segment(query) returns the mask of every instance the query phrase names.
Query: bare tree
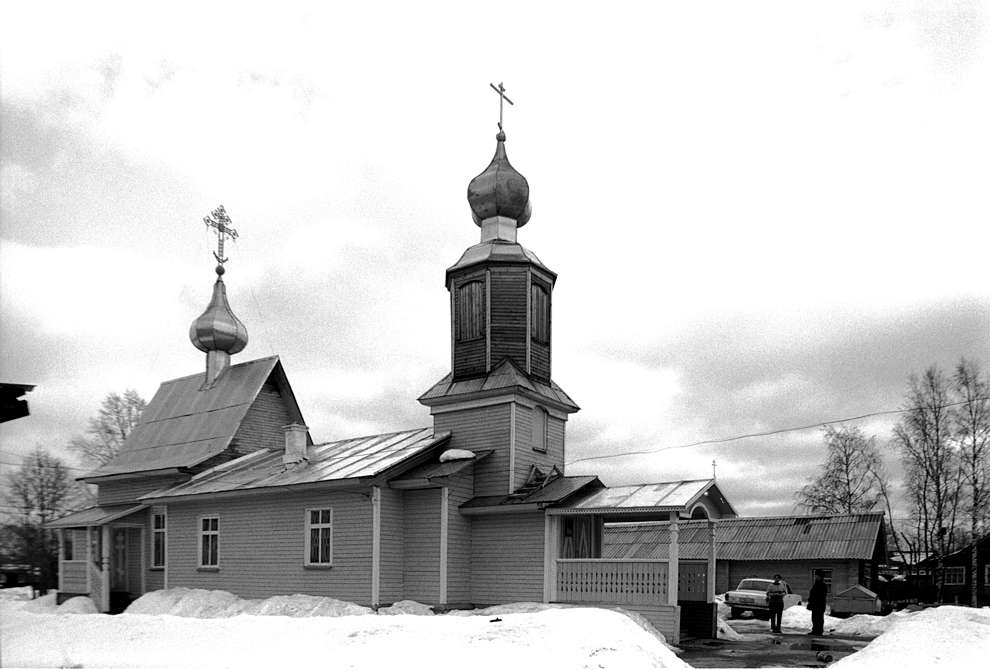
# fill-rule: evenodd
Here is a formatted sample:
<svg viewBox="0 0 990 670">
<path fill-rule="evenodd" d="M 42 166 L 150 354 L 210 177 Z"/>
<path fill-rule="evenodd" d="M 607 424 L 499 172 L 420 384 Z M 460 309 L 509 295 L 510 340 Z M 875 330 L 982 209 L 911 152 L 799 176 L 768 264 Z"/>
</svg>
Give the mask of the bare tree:
<svg viewBox="0 0 990 670">
<path fill-rule="evenodd" d="M 894 442 L 900 450 L 906 473 L 905 481 L 908 499 L 919 528 L 919 542 L 924 554 L 937 556 L 936 584 L 939 600 L 942 598 L 944 582 L 943 559 L 953 548 L 955 537 L 954 531 L 962 481 L 957 452 L 953 448 L 953 431 L 950 408 L 951 403 L 949 379 L 935 365 L 925 370 L 921 377 L 911 375 L 903 416 L 894 430 Z"/>
<path fill-rule="evenodd" d="M 960 467 L 966 487 L 964 508 L 969 514 L 969 539 L 973 547 L 971 554 L 971 602 L 974 607 L 978 606 L 978 579 L 979 569 L 976 545 L 980 536 L 985 529 L 987 516 L 990 511 L 990 440 L 990 379 L 982 375 L 979 365 L 974 361 L 963 359 L 957 364 L 953 378 L 953 389 L 957 405 L 953 408 L 952 417 L 959 450 Z"/>
<path fill-rule="evenodd" d="M 827 453 L 821 474 L 800 489 L 797 495 L 799 504 L 814 512 L 835 513 L 853 513 L 871 511 L 881 500 L 887 484 L 877 481 L 884 474 L 875 436 L 867 438 L 859 428 L 844 426 L 837 428 L 828 426 L 823 430 Z"/>
<path fill-rule="evenodd" d="M 127 389 L 123 395 L 113 392 L 105 397 L 96 416 L 90 418 L 86 435 L 73 438 L 68 446 L 87 462 L 94 465 L 101 465 L 110 461 L 119 451 L 127 437 L 140 420 L 141 415 L 147 403 L 134 389 Z"/>
<path fill-rule="evenodd" d="M 20 468 L 7 474 L 6 504 L 17 510 L 15 522 L 7 524 L 5 528 L 12 544 L 12 552 L 17 562 L 30 565 L 40 570 L 41 584 L 44 589 L 54 587 L 57 574 L 58 544 L 53 533 L 43 525 L 69 510 L 75 487 L 68 469 L 62 461 L 41 448 L 37 448 L 25 457 Z"/>
</svg>

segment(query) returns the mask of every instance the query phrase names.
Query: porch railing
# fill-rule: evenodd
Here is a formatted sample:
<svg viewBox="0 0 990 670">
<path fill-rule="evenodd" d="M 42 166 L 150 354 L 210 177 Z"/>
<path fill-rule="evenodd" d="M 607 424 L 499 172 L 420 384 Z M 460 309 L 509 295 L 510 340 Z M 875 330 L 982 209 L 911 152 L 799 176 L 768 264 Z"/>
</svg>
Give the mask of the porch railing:
<svg viewBox="0 0 990 670">
<path fill-rule="evenodd" d="M 618 603 L 654 605 L 667 603 L 668 567 L 667 560 L 561 559 L 557 559 L 557 600 L 563 602 Z"/>
</svg>

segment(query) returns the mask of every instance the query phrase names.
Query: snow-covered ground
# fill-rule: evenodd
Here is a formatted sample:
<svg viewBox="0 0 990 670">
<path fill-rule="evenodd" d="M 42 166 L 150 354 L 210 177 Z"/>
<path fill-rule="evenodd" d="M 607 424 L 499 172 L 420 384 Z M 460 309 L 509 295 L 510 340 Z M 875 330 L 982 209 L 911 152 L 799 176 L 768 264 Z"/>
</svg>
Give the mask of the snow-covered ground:
<svg viewBox="0 0 990 670">
<path fill-rule="evenodd" d="M 887 630 L 860 651 L 836 662 L 832 667 L 848 670 L 858 668 L 929 668 L 935 666 L 950 668 L 978 668 L 980 658 L 990 658 L 990 608 L 977 609 L 953 606 L 941 606 L 895 617 L 875 617 L 886 620 Z"/>
<path fill-rule="evenodd" d="M 145 595 L 123 615 L 66 614 L 86 607 L 69 601 L 56 609 L 53 597 L 31 601 L 0 600 L 0 635 L 4 665 L 36 667 L 198 667 L 220 668 L 330 666 L 337 668 L 415 667 L 491 669 L 508 667 L 589 668 L 688 668 L 656 635 L 622 612 L 589 608 L 560 608 L 534 604 L 508 605 L 459 616 L 414 616 L 425 612 L 421 605 L 407 601 L 397 604 L 392 616 L 374 616 L 365 608 L 327 598 L 289 596 L 263 600 L 243 600 L 224 592 L 177 589 Z"/>
</svg>

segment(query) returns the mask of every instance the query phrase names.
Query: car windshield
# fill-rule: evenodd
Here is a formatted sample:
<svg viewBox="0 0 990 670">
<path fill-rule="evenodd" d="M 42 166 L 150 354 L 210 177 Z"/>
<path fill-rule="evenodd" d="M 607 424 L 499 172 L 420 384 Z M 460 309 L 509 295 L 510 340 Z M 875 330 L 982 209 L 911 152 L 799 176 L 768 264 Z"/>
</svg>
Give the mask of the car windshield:
<svg viewBox="0 0 990 670">
<path fill-rule="evenodd" d="M 739 585 L 738 590 L 747 590 L 766 591 L 772 582 L 762 580 L 748 579 L 742 581 Z"/>
</svg>

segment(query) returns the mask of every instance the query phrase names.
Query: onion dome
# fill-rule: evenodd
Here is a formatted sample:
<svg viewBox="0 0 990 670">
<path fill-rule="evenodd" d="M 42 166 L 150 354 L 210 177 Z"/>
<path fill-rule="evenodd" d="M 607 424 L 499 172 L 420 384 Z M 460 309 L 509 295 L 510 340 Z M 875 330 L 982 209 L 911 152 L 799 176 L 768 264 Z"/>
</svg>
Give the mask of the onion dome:
<svg viewBox="0 0 990 670">
<path fill-rule="evenodd" d="M 504 144 L 506 139 L 505 133 L 500 130 L 496 136 L 497 142 L 496 152 L 489 166 L 469 183 L 467 194 L 474 222 L 481 227 L 483 221 L 497 217 L 504 217 L 515 221 L 517 227 L 524 225 L 531 217 L 531 208 L 529 197 L 529 187 L 527 179 L 513 168 L 507 157 Z"/>
<path fill-rule="evenodd" d="M 205 311 L 191 324 L 189 334 L 192 344 L 198 349 L 204 352 L 218 351 L 230 354 L 235 354 L 243 350 L 249 341 L 246 327 L 233 313 L 227 300 L 225 285 L 222 279 L 224 268 L 219 264 L 216 269 L 218 277 L 214 285 L 211 301 Z"/>
</svg>

